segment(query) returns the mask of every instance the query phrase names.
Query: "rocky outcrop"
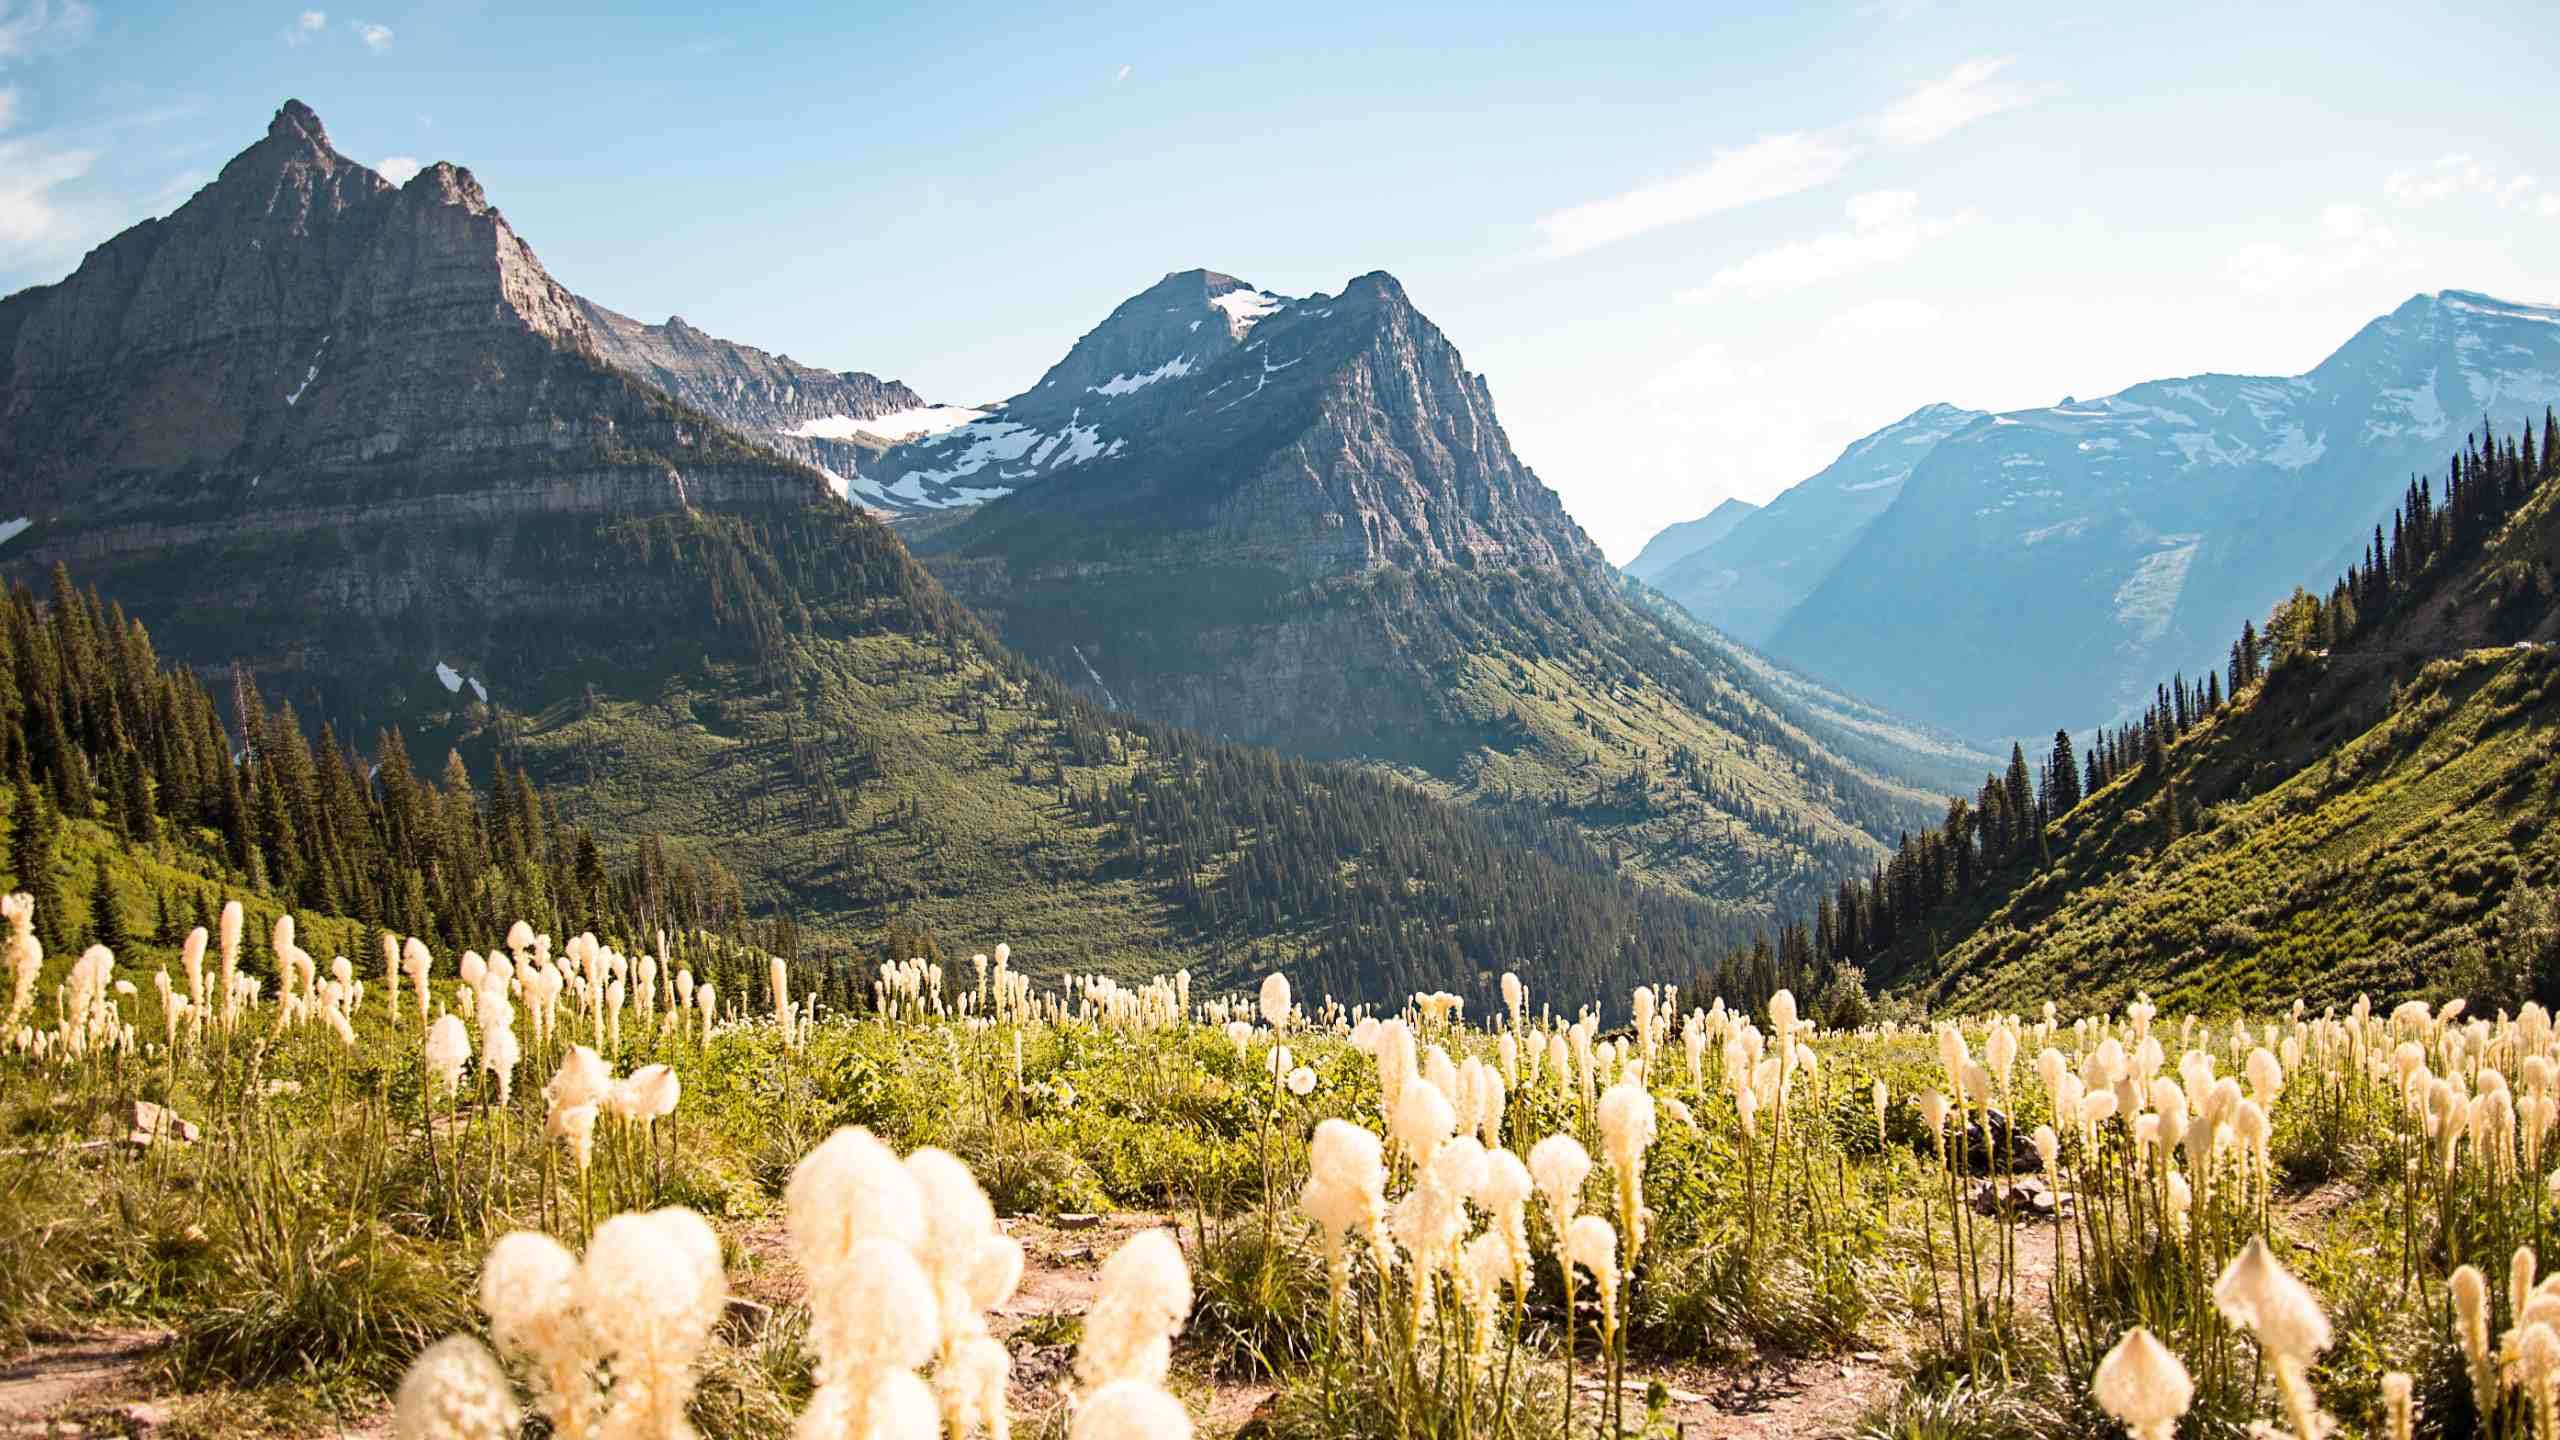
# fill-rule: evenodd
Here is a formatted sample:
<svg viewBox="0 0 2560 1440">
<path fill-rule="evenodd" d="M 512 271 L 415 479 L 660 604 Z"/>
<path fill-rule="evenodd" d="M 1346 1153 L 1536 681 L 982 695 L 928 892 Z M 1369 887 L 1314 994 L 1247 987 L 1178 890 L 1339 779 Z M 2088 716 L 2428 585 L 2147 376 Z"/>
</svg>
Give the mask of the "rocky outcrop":
<svg viewBox="0 0 2560 1440">
<path fill-rule="evenodd" d="M 1875 837 L 1935 806 L 1810 743 L 1771 684 L 1738 661 L 1679 639 L 1634 605 L 1595 545 L 1508 444 L 1486 383 L 1389 274 L 1361 275 L 1336 295 L 1276 296 L 1214 271 L 1182 271 L 1124 303 L 1032 387 L 965 432 L 899 446 L 882 459 L 883 471 L 1005 488 L 963 521 L 911 535 L 946 587 L 998 621 L 1006 640 L 1097 700 L 1157 720 L 1309 754 L 1380 759 L 1496 806 L 1549 806 L 1702 895 L 1795 895 L 1871 858 Z M 1013 463 L 975 463 L 997 435 L 1042 437 Z M 1677 752 L 1690 777 L 1658 788 L 1650 776 Z M 1616 725 L 1592 718 L 1626 705 Z"/>
<path fill-rule="evenodd" d="M 767 447 L 823 472 L 840 495 L 889 511 L 913 508 L 871 483 L 870 471 L 891 437 L 868 435 L 846 424 L 926 411 L 928 402 L 902 382 L 855 371 L 827 371 L 706 333 L 677 316 L 653 326 L 581 299 L 582 314 L 605 362 Z"/>
<path fill-rule="evenodd" d="M 29 516 L 36 529 L 6 557 L 20 566 L 119 542 L 112 535 L 173 520 L 253 531 L 315 511 L 402 515 L 405 498 L 507 492 L 575 494 L 581 507 L 647 509 L 668 503 L 668 475 L 698 474 L 689 503 L 767 502 L 776 494 L 821 495 L 822 477 L 779 456 L 761 480 L 710 477 L 760 464 L 747 443 L 610 365 L 586 305 L 555 281 L 466 170 L 439 162 L 398 187 L 336 152 L 310 109 L 288 101 L 260 139 L 168 218 L 141 223 L 100 247 L 67 279 L 5 302 L 6 389 L 0 392 L 0 512 Z"/>
<path fill-rule="evenodd" d="M 1339 297 L 1273 298 L 1209 271 L 1174 275 L 1120 309 L 1041 382 L 998 412 L 1000 419 L 1040 426 L 1083 424 L 1110 443 L 1068 479 L 1028 485 L 953 532 L 944 549 L 1005 556 L 1019 575 L 1034 576 L 1067 567 L 1085 575 L 1177 565 L 1256 569 L 1299 586 L 1385 568 L 1597 567 L 1601 554 L 1509 447 L 1483 380 L 1467 371 L 1457 350 L 1383 271 L 1353 279 Z"/>
<path fill-rule="evenodd" d="M 614 363 L 631 349 L 615 318 L 560 286 L 467 170 L 440 162 L 397 187 L 335 151 L 316 115 L 289 101 L 262 137 L 170 216 L 137 225 L 98 248 L 67 279 L 0 302 L 0 521 L 25 516 L 0 549 L 0 569 L 29 580 L 60 560 L 147 622 L 164 653 L 204 663 L 246 662 L 281 695 L 352 735 L 403 717 L 403 693 L 436 698 L 434 663 L 469 655 L 520 702 L 702 626 L 699 595 L 674 584 L 630 538 L 675 511 L 727 522 L 833 503 L 826 477 L 799 458 L 776 453 Z"/>
</svg>

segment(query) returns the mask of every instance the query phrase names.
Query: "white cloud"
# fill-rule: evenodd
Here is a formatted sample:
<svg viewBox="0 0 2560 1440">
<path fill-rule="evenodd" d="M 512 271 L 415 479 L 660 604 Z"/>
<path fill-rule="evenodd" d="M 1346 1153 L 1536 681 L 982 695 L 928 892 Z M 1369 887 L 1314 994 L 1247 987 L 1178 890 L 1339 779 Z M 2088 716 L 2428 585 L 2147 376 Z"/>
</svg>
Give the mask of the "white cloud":
<svg viewBox="0 0 2560 1440">
<path fill-rule="evenodd" d="M 1536 221 L 1549 255 L 1577 254 L 1659 228 L 1811 189 L 1838 176 L 1857 158 L 1858 148 L 1830 135 L 1800 131 L 1767 136 L 1740 146 L 1716 148 L 1705 166 L 1672 179 L 1641 185 L 1616 196 L 1552 212 Z"/>
<path fill-rule="evenodd" d="M 2050 87 L 2033 87 L 2000 78 L 2013 63 L 2013 57 L 1969 59 L 1941 78 L 1915 88 L 1880 112 L 1873 121 L 1876 135 L 1888 145 L 1907 147 L 1935 142 L 1976 121 L 2033 103 L 2053 92 Z"/>
<path fill-rule="evenodd" d="M 58 148 L 36 137 L 0 142 L 0 257 L 42 260 L 76 250 L 88 233 L 86 225 L 64 207 L 54 193 L 56 187 L 86 176 L 95 155 L 87 149 Z"/>
<path fill-rule="evenodd" d="M 1545 255 L 1575 255 L 1660 228 L 1813 189 L 1843 174 L 1872 148 L 1865 136 L 1889 146 L 1912 147 L 1942 139 L 1974 121 L 2030 104 L 2055 90 L 2001 79 L 2012 58 L 1971 59 L 1860 121 L 1823 130 L 1801 130 L 1769 135 L 1740 145 L 1714 148 L 1706 165 L 1669 179 L 1646 183 L 1610 197 L 1550 212 L 1536 221 Z"/>
<path fill-rule="evenodd" d="M 2448 200 L 2486 201 L 2502 209 L 2522 210 L 2541 215 L 2560 214 L 2560 197 L 2543 187 L 2537 177 L 2525 173 L 2502 176 L 2497 169 L 2464 152 L 2442 155 L 2430 166 L 2394 171 L 2383 183 L 2384 196 L 2397 208 L 2411 210 L 2427 208 Z"/>
<path fill-rule="evenodd" d="M 1729 347 L 1720 342 L 1707 342 L 1648 379 L 1638 390 L 1642 396 L 1659 399 L 1694 398 L 1724 388 L 1738 378 L 1741 372 L 1734 362 Z"/>
<path fill-rule="evenodd" d="M 1126 81 L 1132 74 L 1133 66 L 1129 64 L 1121 64 L 1114 75 L 1114 84 Z"/>
<path fill-rule="evenodd" d="M 371 22 L 358 22 L 356 26 L 357 33 L 366 47 L 375 54 L 385 54 L 390 51 L 393 41 L 393 32 L 388 26 Z"/>
<path fill-rule="evenodd" d="M 0 131 L 6 131 L 13 121 L 18 99 L 18 93 L 14 87 L 0 87 Z"/>
<path fill-rule="evenodd" d="M 299 46 L 325 30 L 328 22 L 326 12 L 317 10 L 305 10 L 300 13 L 294 23 L 284 30 L 283 38 L 289 46 Z"/>
<path fill-rule="evenodd" d="M 423 166 L 415 157 L 404 155 L 394 155 L 385 158 L 374 167 L 385 179 L 396 185 L 403 185 L 417 174 Z"/>
<path fill-rule="evenodd" d="M 0 0 L 0 61 L 17 59 L 43 48 L 75 42 L 87 34 L 93 16 L 89 6 L 79 0 L 65 0 L 57 5 L 50 0 L 28 0 L 23 6 L 12 0 Z"/>
<path fill-rule="evenodd" d="M 2225 279 L 2246 293 L 2274 296 L 2301 296 L 2332 290 L 2372 270 L 2403 267 L 2408 257 L 2401 237 L 2361 205 L 2338 203 L 2323 208 L 2313 235 L 2299 242 L 2261 240 L 2245 246 L 2231 256 L 2225 267 Z"/>
<path fill-rule="evenodd" d="M 1918 197 L 1907 189 L 1861 193 L 1846 204 L 1850 227 L 1766 250 L 1718 270 L 1704 285 L 1678 293 L 1680 303 L 1705 303 L 1734 294 L 1754 298 L 1806 289 L 1871 268 L 1903 261 L 1925 244 L 1949 234 L 1970 219 L 1966 216 L 1924 217 L 1918 213 Z"/>
</svg>

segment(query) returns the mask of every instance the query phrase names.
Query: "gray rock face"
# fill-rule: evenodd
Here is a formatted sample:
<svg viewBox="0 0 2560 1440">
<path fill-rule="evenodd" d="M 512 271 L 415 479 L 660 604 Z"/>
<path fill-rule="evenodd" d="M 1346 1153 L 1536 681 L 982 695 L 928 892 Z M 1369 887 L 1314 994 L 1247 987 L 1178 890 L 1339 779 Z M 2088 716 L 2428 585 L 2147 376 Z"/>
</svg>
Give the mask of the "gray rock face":
<svg viewBox="0 0 2560 1440">
<path fill-rule="evenodd" d="M 1457 350 L 1383 271 L 1353 279 L 1339 297 L 1273 297 L 1210 271 L 1177 273 L 1123 306 L 1032 389 L 998 410 L 993 422 L 1088 437 L 1096 452 L 1066 475 L 997 473 L 1022 489 L 963 525 L 945 548 L 975 555 L 999 553 L 1026 575 L 1073 567 L 1087 575 L 1175 565 L 1247 566 L 1301 585 L 1389 568 L 1594 567 L 1600 553 L 1508 446 L 1483 380 L 1467 371 Z M 948 447 L 921 441 L 902 449 L 920 459 Z"/>
<path fill-rule="evenodd" d="M 594 309 L 555 282 L 466 170 L 439 162 L 398 187 L 336 152 L 310 109 L 288 101 L 263 136 L 171 216 L 137 225 L 96 249 L 67 280 L 0 300 L 0 512 L 33 522 L 5 557 L 17 567 L 291 531 L 545 513 L 577 514 L 809 502 L 825 493 L 818 473 L 754 447 L 607 363 L 624 338 L 599 332 Z"/>
<path fill-rule="evenodd" d="M 633 653 L 697 625 L 644 517 L 707 511 L 738 525 L 833 501 L 822 472 L 750 440 L 622 367 L 654 344 L 691 362 L 667 365 L 699 392 L 772 405 L 799 380 L 782 362 L 712 340 L 631 334 L 557 283 L 465 169 L 438 163 L 397 188 L 336 152 L 308 108 L 288 102 L 264 135 L 172 215 L 135 226 L 95 250 L 68 279 L 0 300 L 0 521 L 27 520 L 0 545 L 0 570 L 31 581 L 61 560 L 148 623 L 164 654 L 202 664 L 247 663 L 274 694 L 356 736 L 407 717 L 408 697 L 443 698 L 434 667 L 452 660 L 513 703 L 528 704 L 595 673 L 596 655 Z M 902 393 L 833 376 L 831 399 L 890 404 Z"/>
<path fill-rule="evenodd" d="M 1789 752 L 1766 801 L 1715 812 L 1771 836 L 1818 836 L 1814 863 L 1777 881 L 1705 855 L 1708 823 L 1581 805 L 1576 821 L 1680 858 L 1702 892 L 1773 894 L 1783 885 L 1829 883 L 1821 866 L 1863 864 L 1873 837 L 1927 806 L 1804 740 L 1767 680 L 1736 659 L 1679 638 L 1634 604 L 1594 544 L 1508 444 L 1487 386 L 1391 275 L 1361 275 L 1336 295 L 1277 296 L 1209 270 L 1173 274 L 1118 308 L 1036 384 L 964 432 L 895 448 L 883 468 L 948 473 L 996 435 L 1039 436 L 1018 458 L 979 466 L 969 483 L 1011 487 L 964 519 L 914 541 L 947 588 L 997 620 L 1008 642 L 1102 702 L 1158 720 L 1307 754 L 1375 758 L 1426 773 L 1490 804 L 1569 805 L 1560 782 L 1526 798 L 1476 778 L 1517 756 L 1588 785 L 1590 744 L 1534 729 L 1515 707 L 1549 701 L 1559 684 L 1592 696 L 1657 693 L 1691 735 L 1721 727 L 1759 762 Z M 1523 689 L 1488 692 L 1493 673 Z"/>
<path fill-rule="evenodd" d="M 854 371 L 831 372 L 705 333 L 677 316 L 655 327 L 580 299 L 581 312 L 606 362 L 765 446 L 823 472 L 839 495 L 892 512 L 915 508 L 880 493 L 869 474 L 887 441 L 850 430 L 845 423 L 926 410 L 927 402 L 904 383 Z"/>
</svg>

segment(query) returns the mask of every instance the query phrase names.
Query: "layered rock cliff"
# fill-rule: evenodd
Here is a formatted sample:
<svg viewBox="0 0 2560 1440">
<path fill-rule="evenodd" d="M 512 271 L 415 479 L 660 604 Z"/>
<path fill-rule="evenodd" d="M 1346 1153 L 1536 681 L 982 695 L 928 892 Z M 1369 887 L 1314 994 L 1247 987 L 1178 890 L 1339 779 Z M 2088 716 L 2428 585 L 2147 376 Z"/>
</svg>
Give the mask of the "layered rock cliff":
<svg viewBox="0 0 2560 1440">
<path fill-rule="evenodd" d="M 750 440 L 611 363 L 628 343 L 548 273 L 467 170 L 440 162 L 398 187 L 335 151 L 317 115 L 289 101 L 259 138 L 173 214 L 136 225 L 98 248 L 67 279 L 0 302 L 0 518 L 25 517 L 0 559 L 20 579 L 65 560 L 149 621 L 176 654 L 250 661 L 308 705 L 342 713 L 371 706 L 376 691 L 427 680 L 439 657 L 525 651 L 529 636 L 581 620 L 645 623 L 632 588 L 593 564 L 593 540 L 620 518 L 685 511 L 766 511 L 833 503 L 820 471 Z"/>
<path fill-rule="evenodd" d="M 1389 762 L 1479 802 L 1534 818 L 1565 818 L 1622 846 L 1631 863 L 1698 894 L 1804 897 L 1874 856 L 1876 839 L 1935 807 L 1914 788 L 1863 770 L 1812 740 L 1761 675 L 1685 640 L 1630 603 L 1599 551 L 1507 443 L 1487 386 L 1389 274 L 1362 275 L 1336 295 L 1278 296 L 1213 271 L 1172 274 L 1119 307 L 1031 388 L 969 427 L 892 449 L 882 473 L 928 474 L 1005 487 L 967 519 L 917 541 L 948 586 L 999 621 L 1008 640 L 1104 702 L 1161 720 L 1307 753 Z M 1040 436 L 1015 466 L 981 456 L 1022 436 Z"/>
</svg>

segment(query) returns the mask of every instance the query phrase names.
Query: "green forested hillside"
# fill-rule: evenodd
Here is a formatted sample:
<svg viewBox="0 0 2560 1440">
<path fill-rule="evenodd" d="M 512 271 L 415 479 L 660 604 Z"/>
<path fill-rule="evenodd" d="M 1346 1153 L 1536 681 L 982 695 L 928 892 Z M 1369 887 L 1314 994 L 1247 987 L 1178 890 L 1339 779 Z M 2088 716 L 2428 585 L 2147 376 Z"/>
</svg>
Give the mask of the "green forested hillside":
<svg viewBox="0 0 2560 1440">
<path fill-rule="evenodd" d="M 1760 916 L 1648 890 L 1614 874 L 1607 857 L 1569 829 L 1474 813 L 1392 778 L 1111 718 L 1008 651 L 943 593 L 879 524 L 839 509 L 745 516 L 692 513 L 618 522 L 611 543 L 680 595 L 708 589 L 707 623 L 676 645 L 641 627 L 602 663 L 616 680 L 557 694 L 519 715 L 466 704 L 447 718 L 465 745 L 516 760 L 561 794 L 569 815 L 615 840 L 717 863 L 744 880 L 749 909 L 792 918 L 789 944 L 824 957 L 869 959 L 935 944 L 964 953 L 1004 940 L 1038 969 L 1139 973 L 1188 966 L 1215 976 L 1286 959 L 1321 988 L 1349 998 L 1445 987 L 1472 994 L 1503 967 L 1597 980 L 1645 954 L 1690 956 L 1701 965 L 1748 938 Z"/>
<path fill-rule="evenodd" d="M 2560 997 L 2560 727 L 2559 478 L 2548 421 L 2542 436 L 2470 446 L 2437 485 L 2418 480 L 2357 565 L 2322 592 L 2299 591 L 2234 643 L 2228 671 L 2197 687 L 2180 678 L 2137 724 L 2098 736 L 2079 763 L 2063 743 L 2033 782 L 2022 763 L 1934 830 L 1912 837 L 1867 886 L 1844 890 L 1823 917 L 1840 955 L 1939 1004 L 2104 1007 L 2142 990 L 2183 1006 L 2410 993 L 2468 993 L 2494 1001 Z"/>
</svg>

